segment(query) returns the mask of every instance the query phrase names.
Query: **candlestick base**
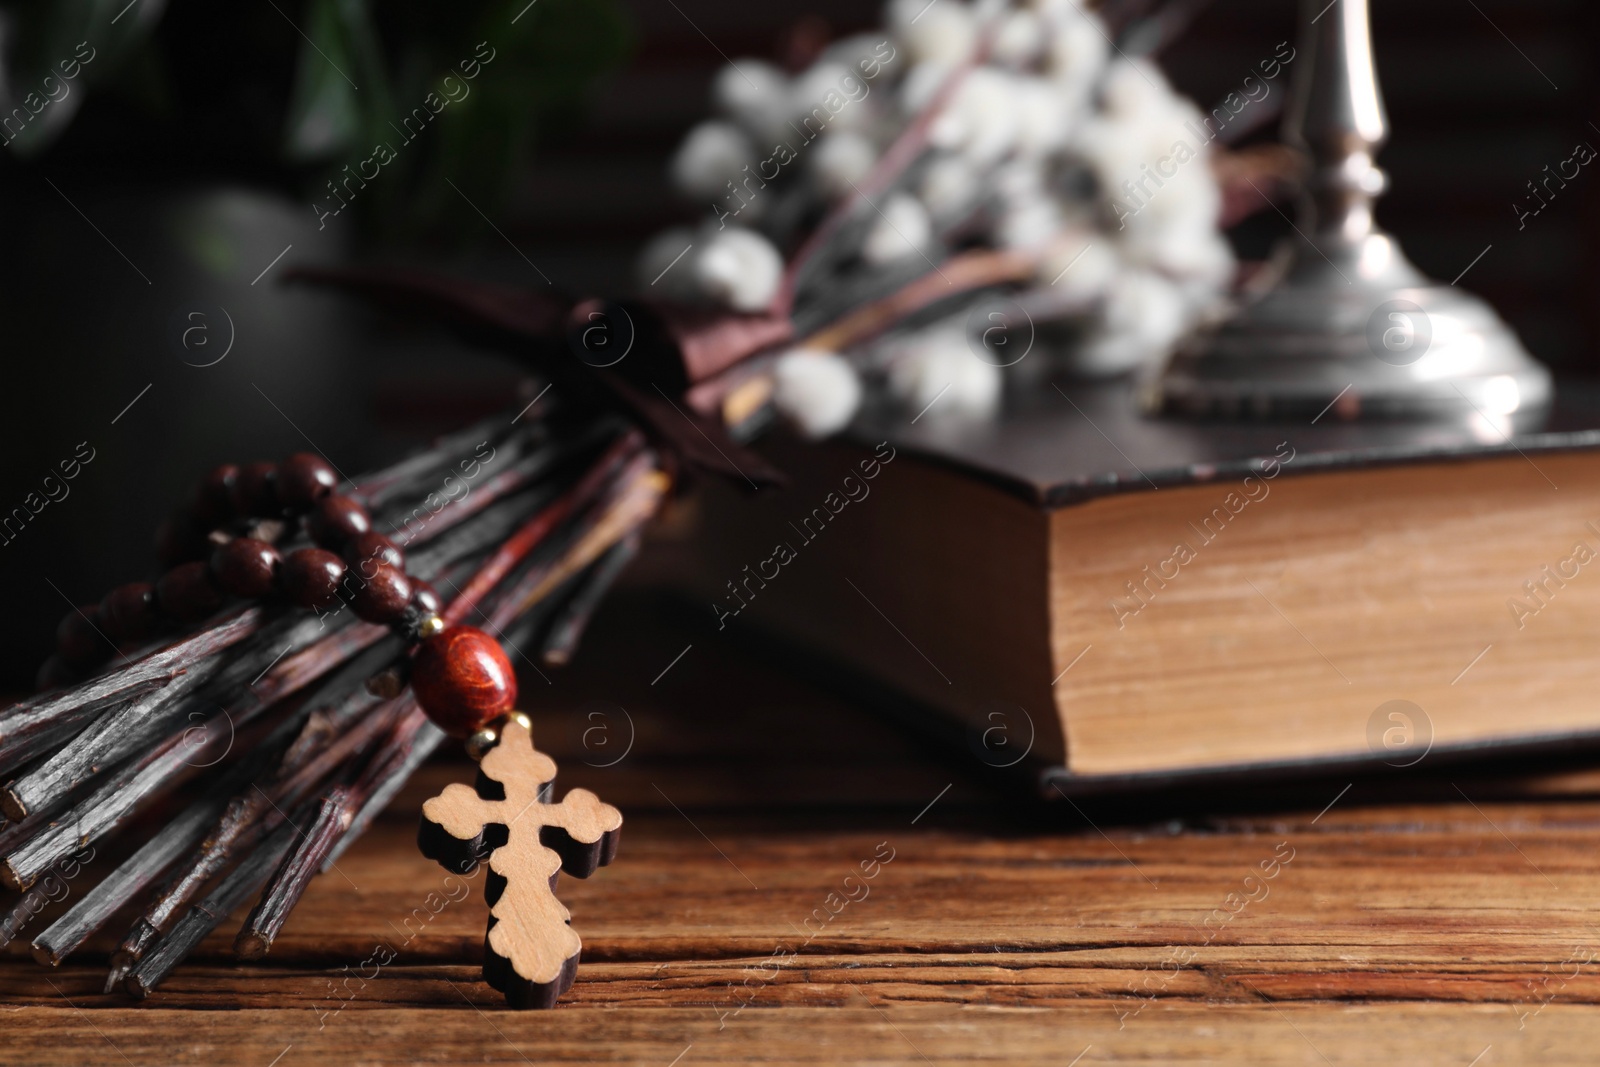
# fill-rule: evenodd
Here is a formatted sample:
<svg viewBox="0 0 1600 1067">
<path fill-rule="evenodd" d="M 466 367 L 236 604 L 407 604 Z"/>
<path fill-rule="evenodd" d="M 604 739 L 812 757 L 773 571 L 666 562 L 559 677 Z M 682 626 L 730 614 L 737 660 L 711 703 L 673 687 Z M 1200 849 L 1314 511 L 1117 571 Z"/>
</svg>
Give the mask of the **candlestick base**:
<svg viewBox="0 0 1600 1067">
<path fill-rule="evenodd" d="M 1513 332 L 1484 301 L 1458 288 L 1428 279 L 1406 259 L 1395 240 L 1383 232 L 1369 232 L 1354 242 L 1321 233 L 1314 245 L 1302 244 L 1279 282 L 1214 331 L 1197 336 L 1179 350 L 1160 374 L 1142 384 L 1141 401 L 1149 411 L 1218 418 L 1312 418 L 1326 412 L 1335 418 L 1475 418 L 1520 426 L 1547 407 L 1551 398 L 1550 373 L 1527 353 Z"/>
</svg>

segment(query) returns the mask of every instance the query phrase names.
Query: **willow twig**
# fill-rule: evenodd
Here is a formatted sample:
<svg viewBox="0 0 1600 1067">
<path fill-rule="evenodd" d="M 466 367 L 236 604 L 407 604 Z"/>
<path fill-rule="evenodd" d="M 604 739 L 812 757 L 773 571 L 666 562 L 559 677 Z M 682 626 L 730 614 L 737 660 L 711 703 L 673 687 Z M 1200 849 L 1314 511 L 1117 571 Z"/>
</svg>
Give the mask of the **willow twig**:
<svg viewBox="0 0 1600 1067">
<path fill-rule="evenodd" d="M 21 820 L 34 813 L 52 812 L 80 789 L 89 785 L 137 749 L 147 749 L 153 734 L 166 732 L 168 720 L 164 713 L 220 670 L 220 660 L 199 665 L 168 686 L 113 710 L 43 762 L 0 788 L 0 807 L 11 820 Z"/>
<path fill-rule="evenodd" d="M 56 966 L 138 894 L 154 884 L 173 863 L 197 844 L 224 809 L 228 799 L 298 728 L 297 719 L 288 719 L 213 782 L 202 796 L 195 800 L 85 895 L 33 942 L 33 957 L 42 964 Z"/>
<path fill-rule="evenodd" d="M 444 611 L 443 618 L 447 625 L 454 625 L 466 617 L 492 588 L 497 584 L 537 545 L 546 539 L 558 525 L 599 495 L 611 475 L 643 447 L 643 435 L 635 430 L 629 432 L 611 446 L 589 469 L 575 485 L 552 504 L 537 514 L 499 548 L 471 579 Z"/>
<path fill-rule="evenodd" d="M 189 744 L 190 731 L 182 728 L 149 753 L 129 762 L 112 775 L 94 792 L 0 860 L 0 883 L 17 890 L 26 890 L 51 864 L 120 827 L 144 804 L 165 792 L 187 773 L 206 766 L 205 759 L 215 755 L 222 742 L 221 736 L 209 737 L 199 745 Z"/>
<path fill-rule="evenodd" d="M 132 680 L 117 676 L 115 689 L 108 689 L 80 703 L 54 703 L 50 706 L 31 707 L 19 705 L 0 716 L 0 774 L 9 773 L 67 740 L 101 713 L 120 705 L 124 706 L 168 685 L 183 673 L 176 671 Z"/>
<path fill-rule="evenodd" d="M 637 554 L 641 543 L 641 536 L 635 531 L 622 538 L 602 555 L 589 569 L 572 595 L 561 608 L 550 626 L 540 651 L 541 658 L 547 665 L 562 666 L 568 663 L 576 649 L 589 622 L 613 584 Z"/>
<path fill-rule="evenodd" d="M 33 743 L 42 735 L 54 735 L 82 726 L 107 709 L 130 702 L 173 682 L 191 667 L 235 645 L 259 631 L 268 615 L 260 608 L 248 608 L 210 628 L 157 649 L 123 667 L 0 710 L 0 768 L 13 769 L 44 750 Z"/>
<path fill-rule="evenodd" d="M 456 527 L 419 548 L 408 550 L 406 561 L 407 574 L 435 583 L 438 574 L 452 562 L 458 563 L 485 555 L 499 545 L 535 513 L 547 506 L 561 494 L 562 485 L 535 486 L 485 508 L 473 522 Z"/>
<path fill-rule="evenodd" d="M 317 815 L 309 828 L 302 833 L 301 840 L 270 878 L 259 902 L 236 938 L 235 950 L 240 959 L 251 960 L 265 956 L 283 923 L 317 871 L 321 860 L 328 854 L 350 825 L 353 807 L 359 804 L 345 787 L 334 787 L 320 802 Z"/>
<path fill-rule="evenodd" d="M 848 197 L 831 210 L 808 236 L 788 262 L 772 305 L 774 313 L 787 315 L 792 312 L 804 276 L 836 233 L 863 205 L 872 203 L 872 198 L 888 190 L 925 150 L 933 123 L 950 102 L 969 73 L 984 61 L 988 54 L 993 29 L 986 27 L 969 57 L 948 74 L 925 106 L 899 134 Z"/>
<path fill-rule="evenodd" d="M 32 942 L 33 956 L 42 965 L 57 966 L 134 897 L 153 884 L 169 866 L 198 842 L 223 808 L 223 796 L 209 794 L 193 802 L 91 890 Z"/>
<path fill-rule="evenodd" d="M 538 426 L 526 424 L 520 428 L 507 422 L 502 413 L 496 412 L 461 430 L 436 438 L 430 446 L 380 471 L 357 478 L 350 488 L 369 511 L 376 514 L 401 497 L 424 494 L 433 481 L 442 479 L 446 473 L 457 471 L 461 464 L 477 458 L 477 449 L 487 443 L 497 450 L 510 442 L 526 440 L 537 432 Z"/>
<path fill-rule="evenodd" d="M 359 815 L 370 811 L 372 800 L 380 793 L 393 794 L 421 761 L 412 757 L 419 739 L 438 732 L 408 693 L 396 702 L 398 714 L 360 776 L 350 786 L 335 786 L 323 798 L 316 826 L 302 835 L 236 937 L 235 949 L 242 959 L 257 959 L 267 954 L 288 917 L 316 873 L 332 866 L 343 844 L 353 839 Z"/>
<path fill-rule="evenodd" d="M 560 559 L 541 571 L 538 567 L 522 578 L 507 599 L 505 609 L 511 619 L 529 610 L 558 586 L 588 566 L 619 541 L 647 523 L 665 500 L 671 481 L 668 475 L 654 466 L 651 456 L 648 462 L 632 469 L 633 473 L 619 486 L 609 504 Z"/>
<path fill-rule="evenodd" d="M 800 346 L 838 351 L 857 345 L 894 325 L 917 311 L 955 296 L 1001 284 L 1025 282 L 1035 275 L 1043 255 L 1041 248 L 972 251 L 956 255 L 945 261 L 935 273 L 924 275 L 885 298 L 863 306 L 803 340 Z"/>
<path fill-rule="evenodd" d="M 424 717 L 409 712 L 393 727 L 399 742 L 390 742 L 374 756 L 374 765 L 379 766 L 378 784 L 353 817 L 347 831 L 323 862 L 320 869 L 324 873 L 331 869 L 347 848 L 367 830 L 371 823 L 399 792 L 414 773 L 448 736 Z"/>
<path fill-rule="evenodd" d="M 176 723 L 226 716 L 235 728 L 245 725 L 273 701 L 294 692 L 382 637 L 386 629 L 361 622 L 317 639 L 328 628 L 322 619 L 286 617 L 258 636 L 248 654 L 228 662 L 216 656 L 197 664 L 170 685 L 112 714 L 102 715 L 92 726 L 36 768 L 0 789 L 0 806 L 10 818 L 19 818 L 31 811 L 48 810 L 135 752 L 150 747 Z"/>
<path fill-rule="evenodd" d="M 129 993 L 143 999 L 218 925 L 264 884 L 293 840 L 295 832 L 294 824 L 286 822 L 256 849 L 243 859 L 202 902 L 194 906 L 166 935 L 159 939 L 125 977 L 124 986 Z"/>
<path fill-rule="evenodd" d="M 359 777 L 351 785 L 335 787 L 325 795 L 317 826 L 302 836 L 236 935 L 235 950 L 243 960 L 265 957 L 315 873 L 327 871 L 402 786 L 446 736 L 426 718 L 409 693 L 397 701 L 400 711 Z"/>
<path fill-rule="evenodd" d="M 343 762 L 366 745 L 390 717 L 373 709 L 381 699 L 367 692 L 363 682 L 397 655 L 396 642 L 390 641 L 356 659 L 326 683 L 318 694 L 319 706 L 303 711 L 293 722 L 293 737 L 277 748 L 281 753 L 232 796 L 207 833 L 135 921 L 113 957 L 113 967 L 127 969 L 213 877 L 278 825 L 286 808 L 295 806 Z"/>
<path fill-rule="evenodd" d="M 463 478 L 464 493 L 456 499 L 446 494 L 431 493 L 407 515 L 402 507 L 380 517 L 379 525 L 389 525 L 391 539 L 401 546 L 420 545 L 465 522 L 492 504 L 538 482 L 561 464 L 595 447 L 612 434 L 601 427 L 596 427 L 576 440 L 560 442 L 543 447 L 520 459 L 514 458 L 508 467 L 493 474 L 474 487 Z M 443 496 L 445 502 L 435 510 L 427 504 L 437 496 Z"/>
</svg>

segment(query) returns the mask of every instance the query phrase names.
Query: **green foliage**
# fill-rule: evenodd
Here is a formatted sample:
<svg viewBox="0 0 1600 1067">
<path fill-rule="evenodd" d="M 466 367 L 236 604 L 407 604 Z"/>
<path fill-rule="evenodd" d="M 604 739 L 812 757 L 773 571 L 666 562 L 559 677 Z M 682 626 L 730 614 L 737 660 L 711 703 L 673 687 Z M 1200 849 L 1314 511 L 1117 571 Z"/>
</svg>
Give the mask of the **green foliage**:
<svg viewBox="0 0 1600 1067">
<path fill-rule="evenodd" d="M 269 6 L 203 12 L 208 27 L 220 20 L 240 61 L 226 72 L 234 86 L 190 82 L 189 95 L 235 89 L 250 99 L 261 99 L 273 70 L 284 72 L 270 91 L 283 101 L 279 128 L 247 131 L 255 159 L 279 160 L 288 173 L 302 175 L 308 198 L 357 217 L 368 232 L 390 238 L 451 229 L 461 220 L 477 218 L 472 204 L 492 214 L 527 163 L 536 138 L 573 118 L 587 89 L 628 54 L 633 36 L 615 0 L 471 0 L 453 5 L 401 0 L 268 0 Z M 148 40 L 165 14 L 160 36 L 194 45 L 180 30 L 202 25 L 195 6 L 151 0 L 58 0 L 50 4 L 0 2 L 0 15 L 15 27 L 9 55 L 0 59 L 4 90 L 17 102 L 81 42 L 90 41 L 97 54 L 59 102 L 45 104 L 10 145 L 18 155 L 38 153 L 58 138 L 87 94 L 87 87 L 119 75 L 123 99 L 152 100 L 148 87 L 170 88 L 181 80 L 162 76 L 185 62 L 184 46 Z M 214 101 L 179 98 L 162 119 L 196 113 Z M 336 200 L 330 182 L 347 195 Z"/>
<path fill-rule="evenodd" d="M 385 94 L 388 87 L 367 0 L 309 0 L 302 28 L 306 37 L 297 59 L 295 79 L 286 120 L 285 154 L 295 162 L 324 161 L 354 148 L 371 130 L 373 118 L 390 110 Z M 360 84 L 368 86 L 365 100 L 360 95 Z"/>
<path fill-rule="evenodd" d="M 89 87 L 107 80 L 143 42 L 161 17 L 165 0 L 140 0 L 130 8 L 127 0 L 55 0 L 46 4 L 3 4 L 0 9 L 14 36 L 9 55 L 0 59 L 6 82 L 0 88 L 6 114 L 15 116 L 0 137 L 11 151 L 24 158 L 37 155 L 58 139 L 82 104 Z M 28 115 L 25 121 L 14 111 L 19 107 Z"/>
<path fill-rule="evenodd" d="M 299 59 L 295 93 L 287 130 L 287 150 L 294 160 L 323 162 L 315 197 L 351 175 L 379 174 L 349 198 L 357 214 L 389 238 L 477 217 L 473 204 L 489 212 L 502 201 L 540 133 L 573 114 L 591 83 L 626 56 L 630 43 L 629 29 L 614 5 L 594 0 L 521 0 L 481 4 L 469 19 L 459 6 L 440 19 L 438 7 L 410 19 L 385 71 L 367 0 L 312 0 L 312 18 Z"/>
</svg>

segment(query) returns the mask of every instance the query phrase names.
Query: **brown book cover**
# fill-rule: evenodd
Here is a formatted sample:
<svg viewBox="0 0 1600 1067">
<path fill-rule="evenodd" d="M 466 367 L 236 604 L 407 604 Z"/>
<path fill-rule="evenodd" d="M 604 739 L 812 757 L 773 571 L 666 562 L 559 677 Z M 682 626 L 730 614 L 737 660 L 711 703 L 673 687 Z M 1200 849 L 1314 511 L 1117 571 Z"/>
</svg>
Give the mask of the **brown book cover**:
<svg viewBox="0 0 1600 1067">
<path fill-rule="evenodd" d="M 673 581 L 704 604 L 710 627 L 774 637 L 915 711 L 929 729 L 958 735 L 980 760 L 1036 774 L 1041 787 L 1081 791 L 1247 773 L 1286 774 L 1312 767 L 1397 767 L 1483 751 L 1561 749 L 1600 739 L 1600 565 L 1600 389 L 1568 384 L 1542 425 L 1516 430 L 1485 417 L 1466 425 L 1342 421 L 1337 405 L 1304 423 L 1218 423 L 1149 418 L 1138 411 L 1130 384 L 1062 384 L 1040 390 L 996 421 L 961 425 L 868 416 L 844 439 L 817 446 L 774 437 L 759 446 L 794 482 L 785 492 L 751 497 L 706 484 L 680 513 Z"/>
</svg>

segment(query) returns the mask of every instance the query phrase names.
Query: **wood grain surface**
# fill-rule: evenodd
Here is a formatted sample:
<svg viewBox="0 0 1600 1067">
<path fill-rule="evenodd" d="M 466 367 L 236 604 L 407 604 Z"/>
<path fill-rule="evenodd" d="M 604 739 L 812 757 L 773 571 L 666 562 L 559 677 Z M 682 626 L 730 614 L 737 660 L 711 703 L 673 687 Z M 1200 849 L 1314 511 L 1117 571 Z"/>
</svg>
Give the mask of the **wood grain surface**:
<svg viewBox="0 0 1600 1067">
<path fill-rule="evenodd" d="M 677 616 L 627 594 L 603 611 L 573 668 L 546 683 L 531 671 L 522 679 L 538 742 L 561 766 L 558 788 L 589 787 L 625 812 L 629 829 L 616 862 L 591 880 L 561 879 L 560 897 L 581 924 L 584 957 L 578 981 L 553 1012 L 510 1012 L 481 978 L 485 908 L 477 879 L 449 875 L 415 850 L 421 802 L 473 768 L 458 758 L 429 766 L 331 873 L 318 877 L 265 960 L 242 966 L 229 953 L 237 915 L 143 1003 L 99 993 L 109 937 L 52 971 L 35 965 L 20 943 L 0 957 L 0 1064 L 632 1063 L 662 1066 L 713 1063 L 1097 1063 L 1542 1065 L 1592 1063 L 1600 1031 L 1600 776 L 1581 766 L 1458 769 L 1433 777 L 1305 783 L 1030 807 L 995 790 L 962 757 L 931 749 L 795 672 L 753 656 L 697 615 Z"/>
</svg>

